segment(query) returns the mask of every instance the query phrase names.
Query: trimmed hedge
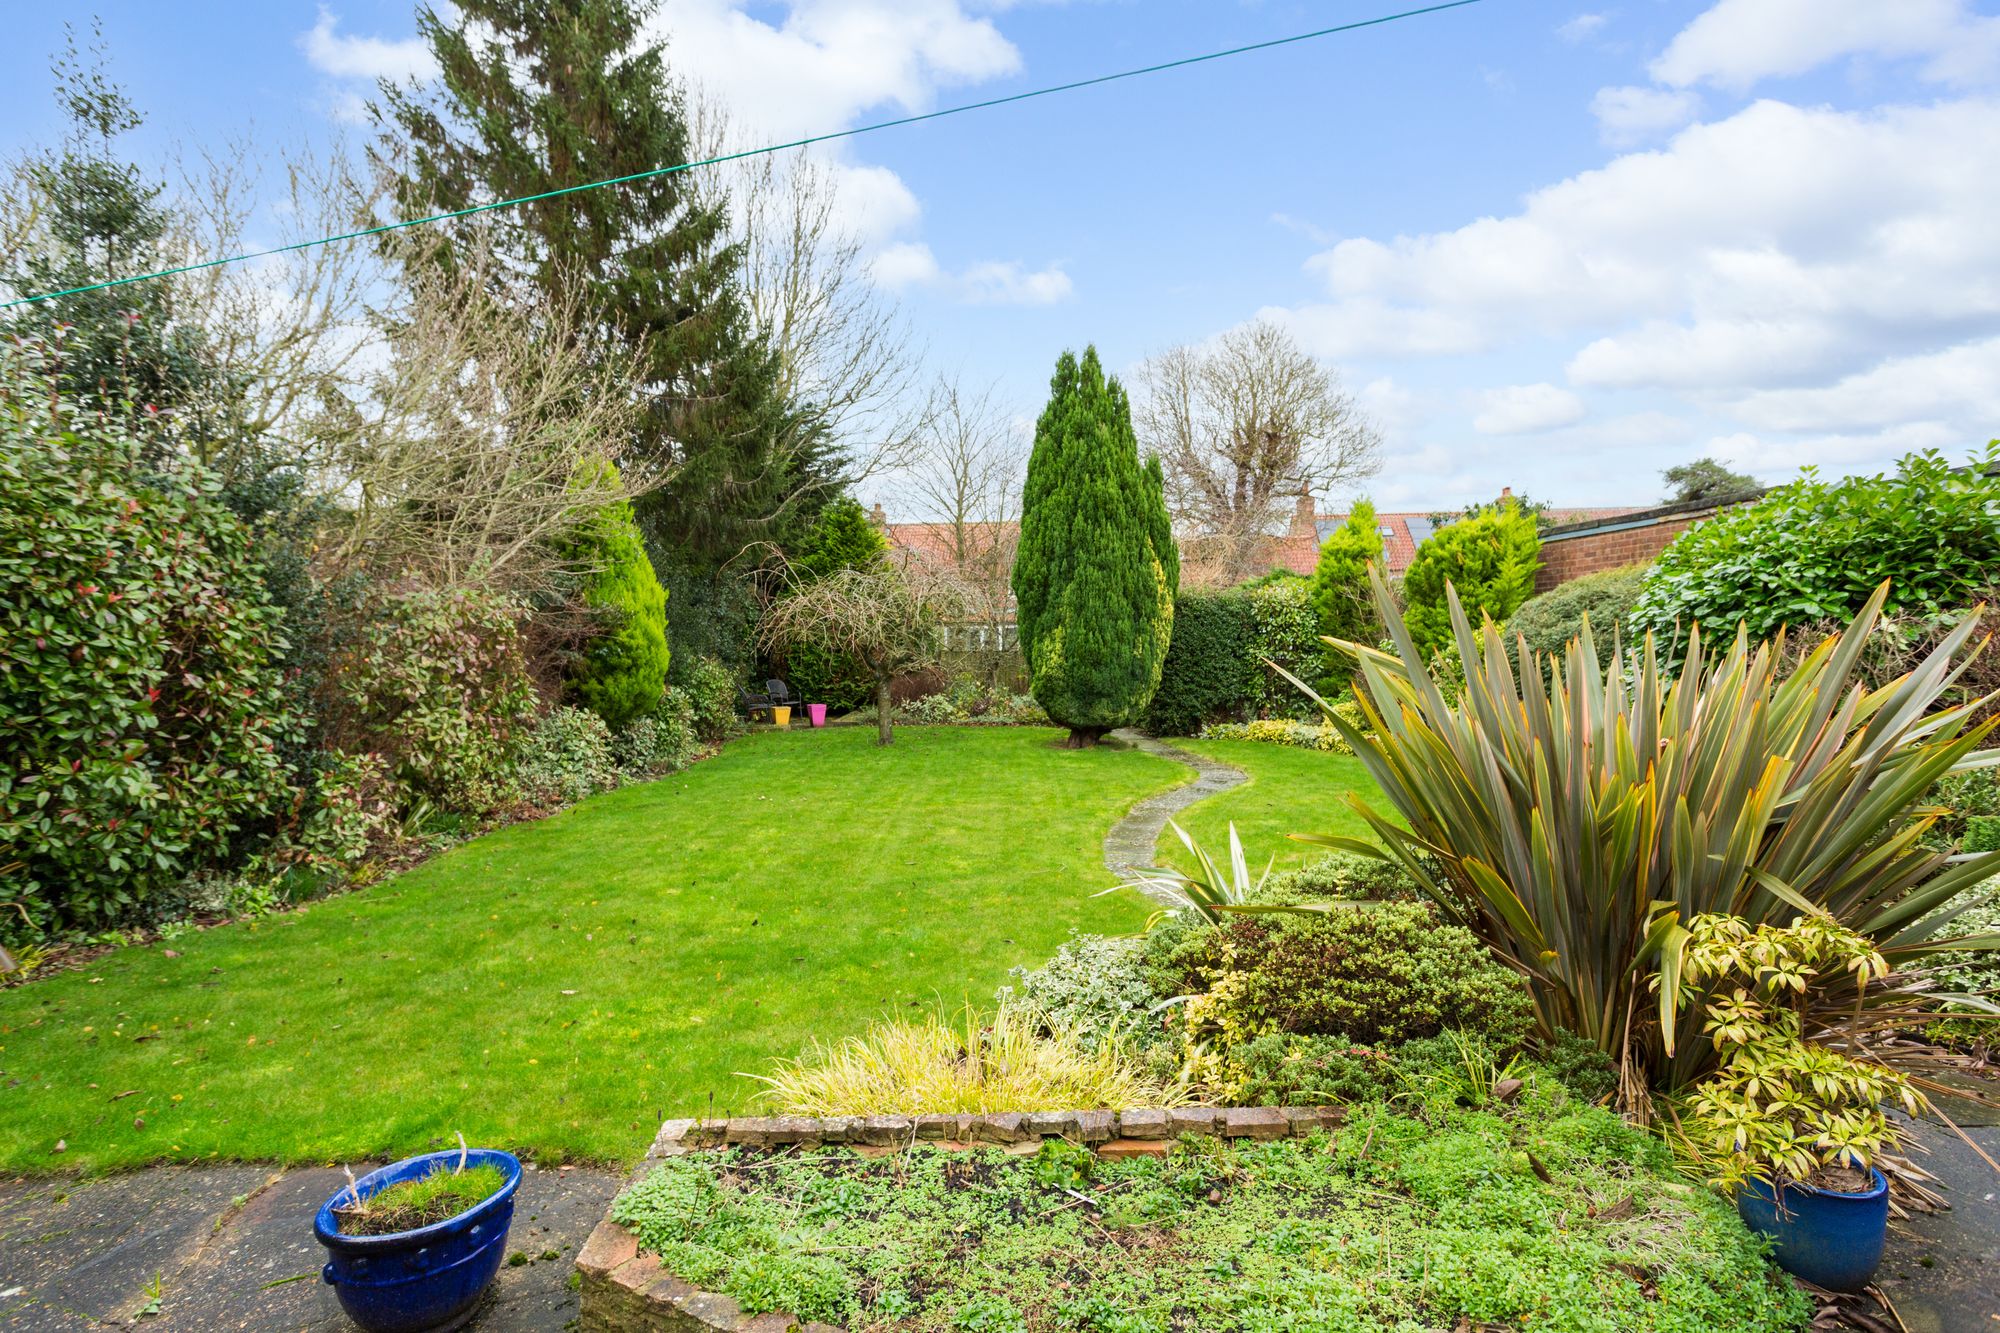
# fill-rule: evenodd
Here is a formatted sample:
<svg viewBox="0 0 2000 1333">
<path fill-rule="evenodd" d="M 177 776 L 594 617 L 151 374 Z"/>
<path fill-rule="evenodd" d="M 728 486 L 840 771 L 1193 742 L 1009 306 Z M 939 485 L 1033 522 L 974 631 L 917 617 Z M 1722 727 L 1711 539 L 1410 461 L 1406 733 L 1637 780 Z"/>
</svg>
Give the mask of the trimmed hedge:
<svg viewBox="0 0 2000 1333">
<path fill-rule="evenodd" d="M 1310 683 L 1318 679 L 1325 663 L 1318 611 L 1314 601 L 1312 581 L 1287 573 L 1261 580 L 1247 588 L 1255 629 L 1250 655 L 1250 667 L 1256 688 L 1253 703 L 1257 716 L 1317 720 L 1318 708 L 1297 686 L 1264 663 L 1271 662 Z"/>
<path fill-rule="evenodd" d="M 1648 566 L 1640 563 L 1577 578 L 1529 600 L 1505 623 L 1510 647 L 1514 634 L 1523 637 L 1531 650 L 1546 654 L 1562 652 L 1581 632 L 1587 614 L 1600 669 L 1608 666 L 1617 641 L 1630 639 L 1623 627 L 1639 597 Z"/>
<path fill-rule="evenodd" d="M 1241 718 L 1252 701 L 1261 673 L 1253 654 L 1257 628 L 1250 598 L 1240 591 L 1187 590 L 1176 597 L 1172 635 L 1159 682 L 1143 724 L 1150 733 L 1172 736 L 1194 735 L 1208 722 Z"/>
</svg>

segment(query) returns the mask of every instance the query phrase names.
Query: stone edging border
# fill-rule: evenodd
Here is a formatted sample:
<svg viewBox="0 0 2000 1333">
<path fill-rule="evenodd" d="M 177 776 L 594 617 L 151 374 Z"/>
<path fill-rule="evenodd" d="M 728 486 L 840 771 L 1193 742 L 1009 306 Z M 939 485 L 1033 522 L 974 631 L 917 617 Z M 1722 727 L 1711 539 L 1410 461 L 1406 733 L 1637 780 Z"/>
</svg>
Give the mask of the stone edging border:
<svg viewBox="0 0 2000 1333">
<path fill-rule="evenodd" d="M 663 1123 L 633 1181 L 667 1158 L 718 1146 L 846 1145 L 881 1154 L 921 1140 L 949 1148 L 996 1147 L 1025 1154 L 1051 1138 L 1082 1144 L 1107 1157 L 1164 1153 L 1183 1133 L 1266 1141 L 1310 1134 L 1342 1123 L 1345 1109 L 1333 1106 L 1226 1108 L 1198 1107 L 906 1116 L 740 1118 L 722 1121 L 673 1120 Z M 639 1254 L 637 1238 L 606 1214 L 579 1251 L 575 1262 L 581 1285 L 581 1330 L 593 1333 L 845 1333 L 838 1326 L 802 1323 L 779 1314 L 748 1315 L 729 1297 L 702 1291 L 668 1273 L 655 1256 Z"/>
</svg>

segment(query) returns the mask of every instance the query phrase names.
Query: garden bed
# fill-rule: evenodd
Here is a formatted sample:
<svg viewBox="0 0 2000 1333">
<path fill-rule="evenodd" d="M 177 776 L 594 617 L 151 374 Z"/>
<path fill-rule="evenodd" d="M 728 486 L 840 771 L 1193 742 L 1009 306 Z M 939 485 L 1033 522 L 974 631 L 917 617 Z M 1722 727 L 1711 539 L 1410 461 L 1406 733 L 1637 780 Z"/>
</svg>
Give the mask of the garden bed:
<svg viewBox="0 0 2000 1333">
<path fill-rule="evenodd" d="M 1249 1108 L 1021 1116 L 753 1120 L 668 1126 L 636 1180 L 580 1253 L 584 1329 L 897 1330 L 901 1333 L 1258 1333 L 1262 1330 L 1475 1329 L 1487 1328 L 1753 1330 L 1801 1328 L 1811 1309 L 1796 1287 L 1773 1273 L 1726 1203 L 1672 1175 L 1663 1148 L 1602 1110 L 1529 1085 L 1518 1105 L 1448 1110 Z"/>
</svg>

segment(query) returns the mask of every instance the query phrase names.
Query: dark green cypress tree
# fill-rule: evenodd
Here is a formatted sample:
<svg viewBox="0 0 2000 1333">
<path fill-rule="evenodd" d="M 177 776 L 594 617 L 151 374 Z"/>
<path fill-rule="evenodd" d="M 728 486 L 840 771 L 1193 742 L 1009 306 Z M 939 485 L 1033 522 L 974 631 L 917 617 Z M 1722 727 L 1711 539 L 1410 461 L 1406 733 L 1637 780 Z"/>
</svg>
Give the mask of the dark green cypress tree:
<svg viewBox="0 0 2000 1333">
<path fill-rule="evenodd" d="M 1105 731 L 1139 720 L 1156 689 L 1169 641 L 1179 569 L 1157 460 L 1140 463 L 1126 392 L 1114 377 L 1107 380 L 1093 346 L 1079 359 L 1067 352 L 1060 358 L 1038 428 L 1025 482 L 1020 540 L 1013 575 L 1020 638 L 1036 699 L 1055 721 L 1070 728 L 1070 746 L 1091 746 Z"/>
<path fill-rule="evenodd" d="M 445 224 L 397 242 L 406 262 L 459 264 L 476 243 L 492 246 L 503 297 L 518 300 L 581 299 L 587 323 L 601 329 L 606 354 L 637 364 L 636 394 L 645 407 L 635 454 L 672 470 L 671 480 L 637 506 L 659 567 L 702 578 L 760 539 L 782 545 L 812 518 L 808 502 L 839 465 L 816 411 L 785 400 L 776 356 L 754 329 L 740 289 L 741 248 L 729 238 L 725 203 L 690 172 L 555 196 Z M 374 157 L 395 179 L 395 202 L 405 216 L 460 209 L 644 172 L 688 161 L 691 145 L 686 108 L 660 46 L 643 40 L 648 0 L 458 0 L 448 18 L 426 5 L 416 19 L 441 68 L 435 87 L 382 86 Z"/>
</svg>

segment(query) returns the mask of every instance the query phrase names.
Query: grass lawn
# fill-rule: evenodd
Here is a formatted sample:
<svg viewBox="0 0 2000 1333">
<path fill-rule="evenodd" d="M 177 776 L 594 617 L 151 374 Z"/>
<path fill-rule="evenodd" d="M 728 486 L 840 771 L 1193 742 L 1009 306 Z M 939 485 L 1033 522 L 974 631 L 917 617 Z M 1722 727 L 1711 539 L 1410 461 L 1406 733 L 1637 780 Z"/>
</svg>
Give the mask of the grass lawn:
<svg viewBox="0 0 2000 1333">
<path fill-rule="evenodd" d="M 1376 785 L 1358 758 L 1263 742 L 1217 740 L 1174 740 L 1176 746 L 1235 766 L 1248 774 L 1250 781 L 1196 804 L 1175 819 L 1225 868 L 1228 824 L 1234 821 L 1254 876 L 1275 853 L 1275 870 L 1293 869 L 1326 852 L 1288 839 L 1296 831 L 1370 838 L 1368 827 L 1344 800 L 1348 791 L 1358 791 L 1379 811 L 1390 812 Z M 1192 870 L 1193 863 L 1170 828 L 1159 841 L 1159 854 L 1166 863 Z"/>
<path fill-rule="evenodd" d="M 77 972 L 0 993 L 0 1169 L 90 1169 L 199 1158 L 331 1160 L 420 1151 L 458 1130 L 474 1144 L 524 1149 L 546 1158 L 636 1160 L 661 1116 L 746 1113 L 756 1085 L 734 1076 L 817 1037 L 846 1036 L 886 1011 L 989 998 L 1012 965 L 1043 961 L 1074 927 L 1109 932 L 1136 930 L 1149 911 L 1137 895 L 1090 896 L 1109 881 L 1100 861 L 1103 834 L 1134 801 L 1188 776 L 1185 769 L 1139 751 L 1054 749 L 1052 729 L 908 728 L 884 752 L 869 727 L 751 735 L 681 775 L 604 794 L 556 817 L 483 836 L 394 879 L 290 914 L 111 953 Z"/>
</svg>

